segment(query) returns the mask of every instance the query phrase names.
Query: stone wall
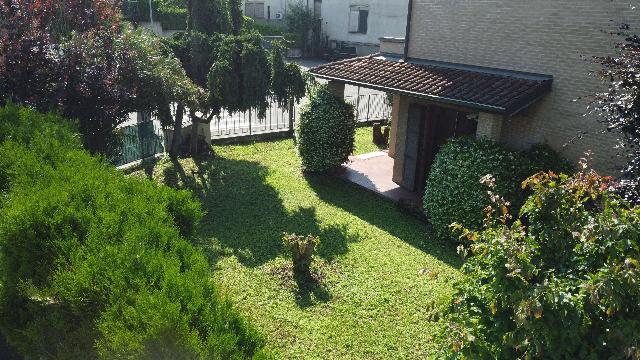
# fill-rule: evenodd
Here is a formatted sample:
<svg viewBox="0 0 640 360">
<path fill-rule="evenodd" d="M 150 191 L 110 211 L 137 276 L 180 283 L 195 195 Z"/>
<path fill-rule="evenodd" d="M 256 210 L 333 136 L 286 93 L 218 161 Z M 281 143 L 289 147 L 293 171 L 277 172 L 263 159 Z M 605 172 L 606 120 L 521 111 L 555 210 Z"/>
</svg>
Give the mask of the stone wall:
<svg viewBox="0 0 640 360">
<path fill-rule="evenodd" d="M 526 112 L 503 123 L 501 141 L 513 149 L 524 149 L 535 143 L 545 142 L 575 162 L 588 150 L 593 150 L 595 168 L 615 175 L 616 165 L 613 135 L 603 133 L 603 127 L 595 119 L 585 116 L 587 101 L 578 99 L 600 91 L 604 86 L 589 74 L 595 67 L 582 57 L 612 54 L 617 38 L 607 33 L 613 29 L 611 20 L 630 23 L 640 28 L 640 5 L 637 1 L 616 0 L 414 0 L 414 11 L 412 19 L 409 52 L 410 57 L 547 74 L 555 76 L 552 92 Z"/>
</svg>

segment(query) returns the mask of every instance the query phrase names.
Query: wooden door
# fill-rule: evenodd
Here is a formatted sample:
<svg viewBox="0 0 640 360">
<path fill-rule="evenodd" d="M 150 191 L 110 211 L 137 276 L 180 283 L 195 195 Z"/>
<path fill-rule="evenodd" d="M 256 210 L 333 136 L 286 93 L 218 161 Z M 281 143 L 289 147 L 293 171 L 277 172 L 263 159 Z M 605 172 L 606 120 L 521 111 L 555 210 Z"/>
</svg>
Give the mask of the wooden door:
<svg viewBox="0 0 640 360">
<path fill-rule="evenodd" d="M 424 106 L 411 104 L 409 108 L 406 143 L 404 172 L 403 177 L 403 188 L 423 194 L 427 178 L 434 160 L 441 146 L 450 138 L 456 136 L 475 134 L 475 125 L 469 122 L 465 113 L 450 109 L 434 106 Z"/>
<path fill-rule="evenodd" d="M 416 174 L 422 155 L 423 149 L 422 142 L 424 126 L 425 122 L 424 117 L 424 107 L 412 104 L 409 107 L 407 123 L 407 128 L 404 159 L 403 182 L 402 186 L 411 191 L 415 190 L 416 178 Z"/>
</svg>

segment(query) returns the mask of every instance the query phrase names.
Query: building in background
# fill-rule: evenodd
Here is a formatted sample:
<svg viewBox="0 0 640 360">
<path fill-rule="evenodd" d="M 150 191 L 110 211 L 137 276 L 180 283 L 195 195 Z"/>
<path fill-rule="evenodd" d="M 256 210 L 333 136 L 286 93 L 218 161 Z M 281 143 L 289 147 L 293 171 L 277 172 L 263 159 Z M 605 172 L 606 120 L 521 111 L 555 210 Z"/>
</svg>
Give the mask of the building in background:
<svg viewBox="0 0 640 360">
<path fill-rule="evenodd" d="M 380 54 L 320 66 L 310 70 L 317 77 L 327 79 L 333 91 L 339 96 L 343 96 L 345 83 L 393 93 L 393 103 L 389 155 L 393 160 L 393 181 L 408 190 L 422 194 L 427 174 L 440 146 L 452 136 L 471 135 L 492 140 L 514 150 L 525 150 L 535 144 L 544 143 L 575 163 L 589 150 L 592 155 L 591 166 L 604 174 L 619 175 L 619 160 L 616 156 L 616 137 L 592 116 L 586 116 L 588 96 L 604 90 L 605 85 L 589 73 L 597 68 L 583 57 L 613 55 L 616 42 L 621 40 L 611 33 L 613 21 L 630 24 L 632 28 L 640 27 L 640 12 L 629 0 L 522 1 L 498 0 L 456 1 L 432 0 L 413 0 L 407 47 L 400 46 L 399 39 L 383 39 Z M 369 6 L 369 30 L 374 28 L 372 21 L 374 5 Z"/>
<path fill-rule="evenodd" d="M 280 22 L 284 21 L 288 5 L 291 0 L 243 0 L 243 10 L 246 16 L 258 21 L 267 21 Z"/>
<path fill-rule="evenodd" d="M 373 54 L 379 51 L 379 39 L 385 37 L 404 38 L 406 29 L 408 0 L 324 0 L 315 2 L 316 12 L 316 17 L 321 19 L 322 29 L 322 34 L 329 49 L 342 46 L 354 47 L 358 56 Z"/>
</svg>

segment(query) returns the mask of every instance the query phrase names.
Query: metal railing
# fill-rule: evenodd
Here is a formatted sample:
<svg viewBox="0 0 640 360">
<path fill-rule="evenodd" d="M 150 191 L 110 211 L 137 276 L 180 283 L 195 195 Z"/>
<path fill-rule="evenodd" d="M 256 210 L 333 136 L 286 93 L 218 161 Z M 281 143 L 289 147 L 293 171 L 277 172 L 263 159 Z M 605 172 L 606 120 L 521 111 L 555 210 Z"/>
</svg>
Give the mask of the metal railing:
<svg viewBox="0 0 640 360">
<path fill-rule="evenodd" d="M 377 93 L 375 94 L 366 94 L 355 96 L 349 96 L 345 97 L 346 101 L 354 106 L 356 110 L 356 118 L 358 122 L 386 121 L 390 120 L 391 116 L 392 105 L 389 100 L 387 95 L 382 93 Z"/>
<path fill-rule="evenodd" d="M 280 107 L 272 101 L 267 109 L 265 118 L 261 119 L 258 116 L 258 112 L 254 109 L 248 111 L 231 113 L 224 111 L 218 116 L 213 118 L 210 125 L 212 139 L 217 139 L 237 137 L 279 132 L 285 132 L 290 130 L 290 110 L 285 108 Z M 291 115 L 295 117 L 295 108 Z"/>
<path fill-rule="evenodd" d="M 137 124 L 126 126 L 120 128 L 122 139 L 122 144 L 120 154 L 114 159 L 114 163 L 119 166 L 131 163 L 140 160 L 145 159 L 164 152 L 164 134 L 158 121 L 146 121 Z"/>
<path fill-rule="evenodd" d="M 231 113 L 223 112 L 218 116 L 214 117 L 210 124 L 211 140 L 221 139 L 238 138 L 247 136 L 272 133 L 288 132 L 295 116 L 295 107 L 288 109 L 279 107 L 275 102 L 271 102 L 264 119 L 260 119 L 256 110 Z M 120 155 L 114 162 L 119 166 L 150 157 L 164 152 L 164 134 L 158 119 L 147 120 L 136 124 L 133 117 L 128 123 L 123 125 L 120 129 L 122 136 L 122 144 Z M 386 121 L 390 119 L 391 107 L 386 94 L 365 94 L 357 96 L 345 97 L 346 101 L 354 105 L 358 122 Z M 184 117 L 183 128 L 191 125 L 188 116 Z"/>
</svg>

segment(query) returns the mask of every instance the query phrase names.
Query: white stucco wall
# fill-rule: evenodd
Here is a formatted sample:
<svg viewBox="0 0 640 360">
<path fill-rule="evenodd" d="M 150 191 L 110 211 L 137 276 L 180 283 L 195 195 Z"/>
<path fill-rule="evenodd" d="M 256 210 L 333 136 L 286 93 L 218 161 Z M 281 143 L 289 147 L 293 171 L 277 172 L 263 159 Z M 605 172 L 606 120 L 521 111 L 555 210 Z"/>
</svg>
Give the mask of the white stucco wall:
<svg viewBox="0 0 640 360">
<path fill-rule="evenodd" d="M 408 3 L 408 0 L 322 0 L 322 13 L 323 31 L 330 40 L 345 41 L 365 45 L 378 46 L 380 37 L 399 37 L 404 38 L 405 34 Z M 367 34 L 349 33 L 349 15 L 350 7 L 354 5 L 369 5 L 368 29 Z"/>
<path fill-rule="evenodd" d="M 242 0 L 242 7 L 243 13 L 246 9 L 245 4 L 248 3 L 264 3 L 264 20 L 267 20 L 268 12 L 268 7 L 270 7 L 271 16 L 271 20 L 276 20 L 276 13 L 280 13 L 283 14 L 283 20 L 286 13 L 288 2 L 289 4 L 290 0 Z"/>
</svg>

